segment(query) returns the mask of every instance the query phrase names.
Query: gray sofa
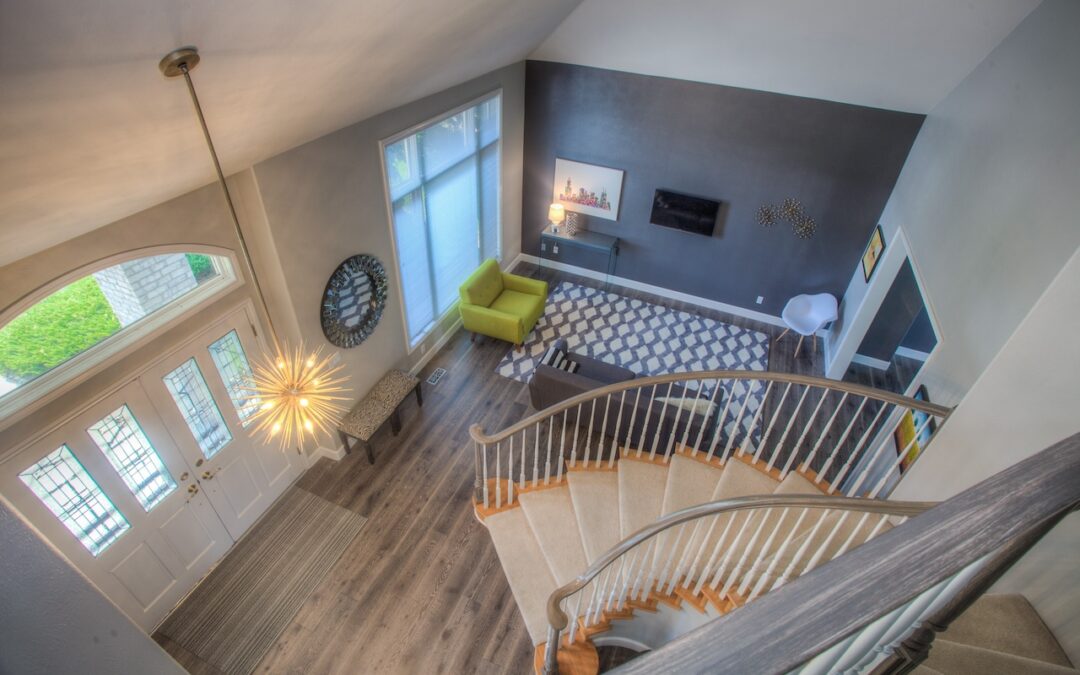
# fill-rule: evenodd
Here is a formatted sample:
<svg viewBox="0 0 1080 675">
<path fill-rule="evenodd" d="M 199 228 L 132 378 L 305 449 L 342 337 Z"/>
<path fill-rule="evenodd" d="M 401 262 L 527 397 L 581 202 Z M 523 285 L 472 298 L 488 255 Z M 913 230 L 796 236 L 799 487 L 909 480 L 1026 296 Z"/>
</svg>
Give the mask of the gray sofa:
<svg viewBox="0 0 1080 675">
<path fill-rule="evenodd" d="M 660 438 L 668 438 L 678 416 L 677 440 L 681 441 L 685 434 L 689 444 L 693 444 L 701 432 L 705 445 L 710 440 L 719 414 L 703 415 L 684 411 L 679 416 L 679 407 L 670 403 L 666 406 L 660 401 L 653 401 L 651 414 L 649 410 L 649 401 L 656 397 L 681 398 L 685 392 L 687 401 L 693 401 L 697 394 L 675 383 L 643 387 L 637 396 L 638 389 L 629 389 L 622 405 L 622 414 L 618 442 L 625 446 L 628 428 L 633 419 L 631 446 L 636 448 L 640 446 L 647 451 L 651 449 L 659 426 L 661 431 Z M 568 352 L 568 357 L 579 364 L 578 372 L 572 373 L 544 364 L 537 365 L 529 386 L 531 403 L 536 410 L 540 410 L 596 388 L 638 378 L 633 371 L 580 354 L 569 352 L 565 339 L 559 338 L 552 344 Z M 603 409 L 598 406 L 593 428 L 598 434 L 602 429 L 610 438 L 614 435 L 619 419 L 621 394 L 616 394 L 608 408 L 606 428 L 604 424 Z M 587 426 L 589 417 L 589 407 L 582 407 L 582 425 Z M 717 396 L 717 405 L 722 403 L 722 396 Z M 690 425 L 689 434 L 686 434 L 688 420 Z M 666 448 L 657 448 L 662 453 Z"/>
</svg>

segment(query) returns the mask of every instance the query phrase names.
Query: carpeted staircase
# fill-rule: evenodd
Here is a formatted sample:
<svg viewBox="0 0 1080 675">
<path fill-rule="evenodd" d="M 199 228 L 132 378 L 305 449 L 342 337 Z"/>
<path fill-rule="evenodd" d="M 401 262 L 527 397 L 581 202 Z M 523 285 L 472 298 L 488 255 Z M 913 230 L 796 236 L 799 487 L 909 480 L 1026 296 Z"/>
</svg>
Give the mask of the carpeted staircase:
<svg viewBox="0 0 1080 675">
<path fill-rule="evenodd" d="M 944 632 L 933 641 L 928 659 L 913 672 L 922 675 L 1051 675 L 1059 673 L 1076 673 L 1070 661 L 1032 606 L 1022 595 L 987 595 L 980 598 Z"/>
<path fill-rule="evenodd" d="M 777 470 L 766 471 L 764 462 L 752 464 L 749 455 L 734 456 L 724 467 L 716 460 L 706 461 L 704 453 L 679 452 L 672 455 L 669 462 L 623 451 L 619 460 L 610 467 L 607 461 L 568 469 L 561 480 L 520 489 L 513 504 L 498 509 L 476 510 L 489 530 L 511 588 L 534 645 L 539 646 L 547 639 L 546 603 L 550 593 L 578 575 L 621 540 L 669 513 L 707 502 L 753 495 L 782 494 L 823 494 L 828 485 L 793 470 L 781 481 Z M 652 593 L 635 611 L 649 611 L 660 600 L 677 609 L 690 604 L 706 621 L 738 605 L 737 599 L 711 597 L 713 607 L 707 608 L 709 592 L 696 598 L 680 588 L 673 594 Z M 715 526 L 707 543 L 701 544 L 708 535 L 703 529 L 687 542 L 660 542 L 660 551 L 676 546 L 680 550 L 711 549 L 721 530 Z M 833 553 L 846 541 L 854 528 L 850 525 L 834 538 Z M 630 613 L 614 619 L 631 619 Z M 659 538 L 672 536 L 664 532 Z"/>
</svg>

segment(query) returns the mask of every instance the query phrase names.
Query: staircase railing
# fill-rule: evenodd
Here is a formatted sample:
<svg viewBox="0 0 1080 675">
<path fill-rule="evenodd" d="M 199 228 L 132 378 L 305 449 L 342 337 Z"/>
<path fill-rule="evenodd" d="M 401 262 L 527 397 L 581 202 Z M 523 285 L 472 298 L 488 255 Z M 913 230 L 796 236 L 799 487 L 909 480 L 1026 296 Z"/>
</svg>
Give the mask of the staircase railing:
<svg viewBox="0 0 1080 675">
<path fill-rule="evenodd" d="M 872 672 L 878 675 L 908 673 L 926 657 L 935 634 L 941 631 L 1051 529 L 1080 506 L 1080 434 L 1075 434 L 987 479 L 830 563 L 733 613 L 710 622 L 619 668 L 624 675 L 660 672 L 699 673 L 781 673 Z"/>
<path fill-rule="evenodd" d="M 888 528 L 930 508 L 933 504 L 894 502 L 811 495 L 769 495 L 717 501 L 674 512 L 633 534 L 595 561 L 585 572 L 550 595 L 547 608 L 549 624 L 544 673 L 557 673 L 557 655 L 561 646 L 573 646 L 583 633 L 632 607 L 645 607 L 667 597 L 713 603 L 724 611 L 741 606 L 861 544 L 871 540 Z"/>
<path fill-rule="evenodd" d="M 676 451 L 721 463 L 738 456 L 782 480 L 792 471 L 798 471 L 818 484 L 826 493 L 877 498 L 887 495 L 904 469 L 912 464 L 933 437 L 934 430 L 950 414 L 950 408 L 855 384 L 795 374 L 752 371 L 702 371 L 646 377 L 601 387 L 568 399 L 490 435 L 474 424 L 469 431 L 475 443 L 475 499 L 484 509 L 499 509 L 514 503 L 515 493 L 560 481 L 568 468 L 613 466 L 620 451 L 667 463 Z M 907 433 L 900 436 L 904 448 L 896 448 L 895 431 L 904 423 Z M 910 410 L 922 418 L 913 425 L 903 417 Z"/>
</svg>

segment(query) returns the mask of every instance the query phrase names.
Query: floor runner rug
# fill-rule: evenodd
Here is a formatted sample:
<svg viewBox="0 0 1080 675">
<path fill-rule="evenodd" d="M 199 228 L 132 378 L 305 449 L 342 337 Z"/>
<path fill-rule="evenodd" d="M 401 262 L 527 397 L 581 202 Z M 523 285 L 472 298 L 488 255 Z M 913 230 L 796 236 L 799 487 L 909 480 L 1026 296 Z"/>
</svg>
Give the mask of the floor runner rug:
<svg viewBox="0 0 1080 675">
<path fill-rule="evenodd" d="M 251 673 L 308 597 L 364 526 L 366 518 L 297 487 L 291 487 L 221 562 L 171 614 L 157 630 L 181 646 L 228 674 L 246 675 Z"/>
</svg>

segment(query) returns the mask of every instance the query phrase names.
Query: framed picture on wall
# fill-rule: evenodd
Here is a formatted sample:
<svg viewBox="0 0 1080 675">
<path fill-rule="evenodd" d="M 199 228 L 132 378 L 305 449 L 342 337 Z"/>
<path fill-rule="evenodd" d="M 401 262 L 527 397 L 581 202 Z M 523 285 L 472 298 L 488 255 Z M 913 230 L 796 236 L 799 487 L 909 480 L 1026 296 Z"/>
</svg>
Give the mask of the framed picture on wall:
<svg viewBox="0 0 1080 675">
<path fill-rule="evenodd" d="M 624 171 L 560 158 L 556 158 L 553 185 L 553 203 L 562 203 L 564 210 L 617 221 Z"/>
<path fill-rule="evenodd" d="M 927 413 L 915 410 L 908 410 L 903 416 L 899 425 L 894 433 L 894 440 L 898 457 L 910 443 L 906 456 L 900 461 L 899 468 L 901 475 L 911 465 L 928 442 L 936 429 L 936 423 Z M 924 401 L 929 401 L 925 385 L 920 385 L 913 397 L 917 400 Z"/>
<path fill-rule="evenodd" d="M 882 230 L 880 225 L 877 225 L 872 235 L 862 258 L 862 265 L 865 281 L 868 282 L 885 248 L 885 244 Z"/>
</svg>

